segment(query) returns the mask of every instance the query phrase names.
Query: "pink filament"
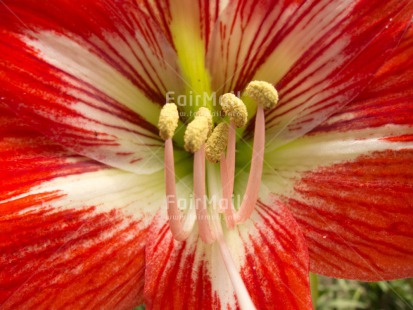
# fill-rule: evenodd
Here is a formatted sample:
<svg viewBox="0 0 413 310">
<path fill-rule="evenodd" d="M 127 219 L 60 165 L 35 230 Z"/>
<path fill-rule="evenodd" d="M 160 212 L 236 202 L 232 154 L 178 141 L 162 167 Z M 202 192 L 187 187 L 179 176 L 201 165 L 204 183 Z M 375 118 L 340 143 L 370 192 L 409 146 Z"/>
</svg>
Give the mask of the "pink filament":
<svg viewBox="0 0 413 310">
<path fill-rule="evenodd" d="M 215 233 L 219 248 L 220 252 L 222 258 L 235 292 L 239 305 L 241 309 L 256 309 L 253 303 L 250 295 L 240 274 L 236 267 L 235 263 L 227 244 L 224 238 L 222 228 L 219 218 L 218 216 L 214 222 Z"/>
<path fill-rule="evenodd" d="M 189 235 L 191 231 L 184 231 L 182 222 L 183 218 L 183 215 L 179 209 L 178 209 L 176 193 L 174 162 L 173 144 L 172 139 L 167 139 L 165 142 L 164 167 L 165 169 L 165 184 L 167 201 L 168 209 L 168 214 L 170 226 L 170 229 L 174 238 L 179 241 L 184 241 Z"/>
<path fill-rule="evenodd" d="M 220 207 L 225 214 L 226 223 L 229 229 L 233 229 L 236 223 L 242 223 L 250 217 L 255 207 L 259 192 L 261 182 L 263 166 L 265 141 L 265 117 L 263 107 L 258 106 L 255 123 L 254 141 L 250 172 L 246 191 L 240 208 L 236 214 L 232 201 L 232 196 L 234 184 L 236 131 L 234 123 L 231 120 L 228 137 L 227 155 L 223 154 L 221 158 L 221 177 L 223 188 L 223 201 L 227 204 L 222 203 Z M 196 211 L 200 237 L 206 243 L 213 243 L 218 237 L 212 230 L 210 226 L 209 217 L 206 205 L 205 172 L 205 145 L 198 151 L 194 153 L 194 195 Z M 165 178 L 169 220 L 171 232 L 176 240 L 183 241 L 189 236 L 190 231 L 185 231 L 182 224 L 183 216 L 177 205 L 175 178 L 173 147 L 172 139 L 165 140 Z M 220 228 L 221 233 L 220 248 L 222 245 L 222 228 Z M 226 252 L 222 248 L 221 253 Z"/>
<path fill-rule="evenodd" d="M 240 208 L 236 214 L 235 217 L 237 223 L 242 223 L 248 219 L 251 215 L 255 207 L 258 198 L 259 190 L 261 182 L 263 166 L 264 155 L 265 139 L 265 120 L 264 111 L 262 106 L 258 106 L 256 116 L 253 149 L 250 172 L 247 186 L 245 194 Z"/>
<path fill-rule="evenodd" d="M 194 194 L 196 211 L 200 237 L 206 243 L 211 243 L 215 241 L 215 237 L 210 227 L 209 222 L 209 218 L 206 206 L 205 173 L 205 145 L 203 145 L 199 151 L 195 152 L 194 157 Z"/>
<path fill-rule="evenodd" d="M 227 174 L 229 178 L 228 180 L 229 184 L 230 185 L 228 190 L 232 196 L 234 183 L 235 163 L 235 158 L 236 140 L 236 136 L 235 125 L 233 121 L 230 122 L 228 137 L 227 154 L 226 158 L 227 164 L 227 169 L 228 173 Z"/>
<path fill-rule="evenodd" d="M 230 182 L 233 182 L 233 177 L 230 181 L 229 176 L 228 170 L 229 171 L 227 164 L 227 159 L 225 158 L 225 154 L 222 154 L 220 165 L 221 176 L 221 180 L 223 188 L 223 198 L 221 206 L 221 211 L 225 213 L 225 217 L 228 228 L 232 229 L 235 225 L 234 213 L 235 211 L 233 207 L 232 200 L 232 192 L 231 188 L 232 187 Z M 224 207 L 223 204 L 227 204 Z"/>
</svg>

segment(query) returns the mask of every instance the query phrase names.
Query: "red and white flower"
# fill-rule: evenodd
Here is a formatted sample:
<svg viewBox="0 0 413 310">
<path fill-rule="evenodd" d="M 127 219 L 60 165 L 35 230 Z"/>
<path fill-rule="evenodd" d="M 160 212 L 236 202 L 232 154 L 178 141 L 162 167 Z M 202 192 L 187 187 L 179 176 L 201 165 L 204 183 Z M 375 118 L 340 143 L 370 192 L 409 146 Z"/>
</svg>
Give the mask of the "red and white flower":
<svg viewBox="0 0 413 310">
<path fill-rule="evenodd" d="M 413 277 L 413 207 L 413 29 L 409 28 L 413 12 L 413 3 L 408 0 L 373 1 L 369 0 L 214 0 L 147 0 L 57 1 L 7 0 L 0 3 L 0 304 L 2 309 L 98 308 L 129 309 L 142 303 L 151 309 L 190 309 L 245 308 L 249 301 L 258 309 L 310 309 L 311 305 L 308 271 L 333 277 L 374 281 Z M 278 89 L 280 104 L 265 113 L 265 152 L 259 197 L 250 217 L 230 230 L 222 220 L 223 238 L 232 266 L 222 256 L 222 244 L 215 242 L 208 244 L 200 239 L 196 221 L 185 241 L 174 241 L 167 214 L 164 179 L 164 142 L 158 135 L 158 118 L 168 92 L 189 98 L 195 93 L 220 94 L 243 91 L 252 80 L 268 81 Z M 181 122 L 174 137 L 175 169 L 178 195 L 191 201 L 193 173 L 191 155 L 183 149 L 183 134 L 187 125 Z M 255 122 L 251 121 L 237 142 L 234 194 L 243 196 L 248 176 Z M 254 118 L 256 105 L 246 100 L 250 121 Z M 188 105 L 179 109 L 188 116 L 199 107 Z M 209 173 L 206 190 L 212 192 L 215 180 Z M 214 114 L 221 108 L 209 103 L 204 104 Z M 218 165 L 208 164 L 211 171 L 220 169 Z"/>
</svg>

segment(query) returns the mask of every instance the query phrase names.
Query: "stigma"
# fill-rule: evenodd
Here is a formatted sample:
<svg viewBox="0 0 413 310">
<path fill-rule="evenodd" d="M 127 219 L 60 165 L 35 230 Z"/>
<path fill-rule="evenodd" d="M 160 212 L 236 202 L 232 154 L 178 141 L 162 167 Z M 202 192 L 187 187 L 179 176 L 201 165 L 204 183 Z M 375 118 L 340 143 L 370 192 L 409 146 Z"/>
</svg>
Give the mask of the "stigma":
<svg viewBox="0 0 413 310">
<path fill-rule="evenodd" d="M 255 127 L 250 170 L 246 190 L 239 208 L 234 207 L 232 199 L 234 189 L 236 144 L 237 139 L 236 129 L 246 126 L 248 118 L 247 109 L 243 101 L 232 93 L 227 93 L 222 96 L 220 104 L 225 116 L 215 125 L 211 112 L 205 107 L 199 108 L 191 122 L 187 124 L 184 136 L 184 147 L 186 151 L 194 154 L 193 179 L 194 202 L 200 237 L 205 243 L 222 242 L 222 228 L 220 218 L 221 213 L 224 217 L 227 229 L 231 229 L 249 219 L 257 203 L 262 175 L 265 143 L 265 117 L 264 110 L 273 108 L 278 102 L 278 94 L 273 85 L 262 81 L 253 81 L 247 85 L 244 95 L 250 98 L 257 106 L 255 118 Z M 172 103 L 168 103 L 162 108 L 159 119 L 159 129 L 160 135 L 165 141 L 165 183 L 170 230 L 176 240 L 183 241 L 189 236 L 192 228 L 185 230 L 183 225 L 184 216 L 177 206 L 173 148 L 172 138 L 177 127 L 179 117 L 177 106 Z M 206 196 L 206 159 L 211 166 L 219 164 L 220 182 L 222 186 L 221 199 L 217 210 L 210 205 Z M 209 195 L 215 194 L 212 190 L 208 190 Z M 208 178 L 215 174 L 208 172 Z"/>
</svg>

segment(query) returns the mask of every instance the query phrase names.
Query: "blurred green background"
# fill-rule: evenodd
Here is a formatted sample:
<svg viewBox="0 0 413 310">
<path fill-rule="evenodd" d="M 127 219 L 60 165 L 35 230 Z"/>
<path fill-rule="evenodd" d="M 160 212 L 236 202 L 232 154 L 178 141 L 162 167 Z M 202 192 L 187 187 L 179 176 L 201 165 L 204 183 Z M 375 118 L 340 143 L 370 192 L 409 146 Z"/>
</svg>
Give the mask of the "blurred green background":
<svg viewBox="0 0 413 310">
<path fill-rule="evenodd" d="M 413 279 L 407 279 L 391 281 L 375 282 L 363 282 L 329 278 L 320 276 L 317 276 L 317 283 L 312 284 L 312 287 L 318 287 L 318 293 L 316 299 L 316 305 L 318 310 L 354 310 L 358 309 L 381 310 L 413 310 Z"/>
<path fill-rule="evenodd" d="M 413 279 L 407 279 L 391 281 L 375 282 L 364 282 L 344 280 L 312 275 L 311 278 L 313 292 L 313 297 L 316 301 L 315 304 L 317 310 L 362 310 L 366 309 L 371 310 L 413 310 Z M 141 306 L 134 309 L 137 310 L 144 310 L 145 306 Z"/>
</svg>

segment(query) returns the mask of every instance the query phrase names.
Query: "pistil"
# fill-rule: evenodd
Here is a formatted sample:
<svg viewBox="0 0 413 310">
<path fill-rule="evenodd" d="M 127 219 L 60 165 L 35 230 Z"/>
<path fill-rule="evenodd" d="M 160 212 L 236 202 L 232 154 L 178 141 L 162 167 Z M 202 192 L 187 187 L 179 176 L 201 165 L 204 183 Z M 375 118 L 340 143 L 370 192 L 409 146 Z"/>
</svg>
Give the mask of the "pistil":
<svg viewBox="0 0 413 310">
<path fill-rule="evenodd" d="M 239 272 L 236 267 L 232 256 L 223 235 L 221 224 L 218 219 L 215 226 L 216 230 L 217 240 L 220 252 L 222 258 L 228 273 L 229 277 L 234 288 L 235 293 L 239 304 L 241 309 L 250 310 L 256 309 L 254 304 L 242 278 Z"/>
<path fill-rule="evenodd" d="M 215 212 L 212 218 L 212 225 L 218 246 L 220 254 L 237 297 L 238 303 L 241 309 L 246 309 L 251 310 L 255 308 L 250 295 L 240 274 L 237 268 L 227 243 L 224 236 L 220 215 Z M 220 188 L 216 181 L 219 176 L 215 165 L 208 164 L 208 189 L 210 194 L 215 197 L 220 197 Z M 222 172 L 222 166 L 221 168 L 221 174 Z M 213 213 L 215 209 L 213 208 Z"/>
</svg>

